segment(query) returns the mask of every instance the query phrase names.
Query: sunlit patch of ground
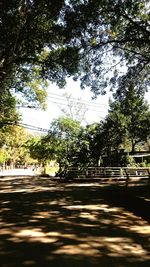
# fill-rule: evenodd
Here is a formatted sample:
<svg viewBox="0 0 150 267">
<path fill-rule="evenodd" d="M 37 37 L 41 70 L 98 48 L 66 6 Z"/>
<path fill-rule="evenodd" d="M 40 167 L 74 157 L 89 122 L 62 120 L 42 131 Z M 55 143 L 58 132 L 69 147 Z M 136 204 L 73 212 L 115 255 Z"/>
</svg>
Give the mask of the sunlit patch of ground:
<svg viewBox="0 0 150 267">
<path fill-rule="evenodd" d="M 74 255 L 79 254 L 97 257 L 99 257 L 103 255 L 103 254 L 104 249 L 109 252 L 105 254 L 108 256 L 117 257 L 134 257 L 138 258 L 139 261 L 143 261 L 145 259 L 150 261 L 150 257 L 145 249 L 144 250 L 140 244 L 134 243 L 132 239 L 131 238 L 119 237 L 104 237 L 94 238 L 90 236 L 86 239 L 86 243 L 83 243 L 81 239 L 80 241 L 82 242 L 76 245 L 65 245 L 61 247 L 57 250 L 56 249 L 55 254 L 69 254 Z"/>
</svg>

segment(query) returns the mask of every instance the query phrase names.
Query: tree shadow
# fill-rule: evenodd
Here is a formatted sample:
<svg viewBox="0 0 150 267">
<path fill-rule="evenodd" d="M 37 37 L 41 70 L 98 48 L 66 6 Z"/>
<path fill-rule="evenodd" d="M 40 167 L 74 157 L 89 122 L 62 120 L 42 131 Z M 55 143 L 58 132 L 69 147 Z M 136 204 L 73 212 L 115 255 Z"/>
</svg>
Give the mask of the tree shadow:
<svg viewBox="0 0 150 267">
<path fill-rule="evenodd" d="M 102 188 L 98 185 L 86 184 L 65 184 L 55 183 L 49 180 L 41 178 L 23 178 L 2 180 L 0 199 L 1 203 L 0 220 L 0 257 L 1 267 L 18 267 L 26 266 L 30 267 L 67 266 L 80 266 L 127 267 L 134 266 L 146 267 L 150 266 L 150 249 L 149 245 L 150 233 L 150 227 L 148 223 L 140 218 L 130 211 L 112 203 L 111 190 Z"/>
</svg>

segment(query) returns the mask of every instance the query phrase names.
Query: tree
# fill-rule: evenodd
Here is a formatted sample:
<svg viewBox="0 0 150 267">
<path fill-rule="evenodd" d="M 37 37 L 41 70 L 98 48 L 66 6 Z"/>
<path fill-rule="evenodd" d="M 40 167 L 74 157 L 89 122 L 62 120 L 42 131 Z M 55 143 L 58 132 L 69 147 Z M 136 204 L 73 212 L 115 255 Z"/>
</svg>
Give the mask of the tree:
<svg viewBox="0 0 150 267">
<path fill-rule="evenodd" d="M 3 158 L 6 164 L 7 165 L 13 168 L 14 167 L 20 164 L 23 165 L 29 164 L 28 163 L 28 161 L 30 161 L 29 157 L 29 153 L 26 147 L 26 144 L 29 138 L 29 135 L 26 130 L 22 128 L 15 125 L 7 125 L 7 132 L 2 136 L 3 138 L 2 147 L 1 145 L 0 152 L 1 158 Z"/>
<path fill-rule="evenodd" d="M 0 102 L 0 147 L 1 147 L 5 144 L 7 137 L 7 136 L 11 134 L 12 128 L 9 126 L 14 123 L 19 120 L 20 117 L 16 109 L 16 101 L 14 97 L 13 98 L 9 92 L 5 92 L 7 93 L 1 95 Z"/>
<path fill-rule="evenodd" d="M 99 132 L 97 133 L 95 138 L 97 141 L 97 149 L 99 149 L 100 153 L 100 154 L 103 158 L 103 164 L 106 166 L 122 166 L 123 162 L 122 161 L 122 151 L 125 141 L 125 136 L 124 127 L 121 127 L 121 122 L 123 126 L 124 125 L 123 118 L 125 117 L 120 114 L 119 121 L 118 122 L 118 118 L 116 119 L 114 114 L 108 114 L 105 121 L 102 124 L 99 128 Z"/>
<path fill-rule="evenodd" d="M 46 172 L 46 167 L 49 162 L 55 158 L 53 147 L 53 142 L 48 141 L 46 137 L 45 136 L 43 137 L 37 136 L 35 137 L 31 137 L 28 141 L 26 146 L 29 151 L 30 155 L 31 158 L 38 161 L 39 164 L 43 167 L 43 171 L 42 171 L 45 176 Z"/>
<path fill-rule="evenodd" d="M 148 103 L 144 100 L 144 96 L 139 89 L 134 87 L 134 83 L 131 83 L 128 88 L 125 88 L 123 92 L 120 94 L 115 94 L 115 100 L 110 106 L 112 110 L 116 117 L 120 115 L 118 114 L 122 114 L 122 119 L 120 119 L 120 124 L 122 124 L 124 131 L 126 134 L 126 139 L 128 139 L 131 143 L 131 151 L 134 152 L 135 150 L 135 146 L 139 143 L 143 141 L 144 142 L 148 141 L 148 139 L 150 135 L 150 112 Z"/>
<path fill-rule="evenodd" d="M 76 146 L 79 149 L 76 149 L 75 154 L 74 166 L 84 167 L 87 166 L 99 166 L 99 163 L 101 152 L 100 146 L 98 145 L 97 138 L 96 138 L 98 134 L 99 130 L 100 127 L 98 123 L 94 123 L 92 124 L 85 126 L 87 127 L 82 128 L 78 136 L 78 140 Z"/>
<path fill-rule="evenodd" d="M 81 129 L 80 123 L 77 121 L 70 118 L 65 117 L 61 117 L 58 119 L 53 121 L 50 128 L 48 135 L 45 138 L 46 145 L 51 144 L 51 148 L 50 151 L 53 151 L 53 155 L 55 160 L 58 162 L 60 171 L 66 170 L 70 165 L 71 167 L 73 160 L 74 162 L 75 153 L 76 149 L 78 149 L 76 145 L 79 133 Z"/>
<path fill-rule="evenodd" d="M 104 92 L 103 89 L 111 82 L 114 86 L 119 84 L 121 90 L 130 78 L 136 78 L 135 83 L 140 85 L 142 90 L 149 81 L 150 46 L 149 39 L 150 34 L 149 13 L 149 1 L 130 0 L 102 0 L 68 1 L 58 0 L 54 1 L 42 0 L 33 0 L 9 1 L 1 0 L 1 20 L 0 29 L 3 42 L 0 59 L 1 67 L 1 82 L 0 86 L 2 91 L 7 88 L 14 87 L 13 82 L 22 83 L 22 77 L 28 80 L 33 73 L 33 66 L 37 66 L 40 71 L 36 76 L 45 78 L 57 83 L 60 87 L 65 84 L 65 78 L 69 76 L 74 76 L 74 79 L 80 78 L 82 87 L 89 86 L 94 93 Z M 118 70 L 118 65 L 124 64 L 127 69 L 126 74 L 121 74 Z M 46 57 L 41 58 L 42 52 L 46 47 L 48 48 Z M 108 74 L 110 69 L 113 75 Z M 112 79 L 108 78 L 112 75 Z M 26 91 L 30 91 L 29 87 Z"/>
<path fill-rule="evenodd" d="M 7 153 L 5 148 L 3 147 L 1 148 L 0 149 L 0 169 L 1 171 L 1 167 L 2 165 L 4 169 L 5 168 L 5 164 L 7 157 Z"/>
<path fill-rule="evenodd" d="M 19 92 L 24 95 L 29 102 L 34 101 L 37 105 L 37 102 L 43 104 L 45 93 L 45 83 L 42 79 L 40 73 L 42 70 L 41 65 L 47 54 L 46 45 L 51 38 L 50 46 L 56 43 L 57 37 L 53 28 L 56 28 L 55 24 L 58 19 L 59 13 L 63 3 L 63 1 L 59 0 L 54 3 L 51 1 L 42 1 L 34 0 L 36 1 L 25 0 L 17 1 L 19 0 L 7 1 L 2 0 L 0 4 L 1 14 L 1 21 L 0 25 L 1 37 L 0 66 L 0 92 L 5 94 L 6 92 L 11 90 Z M 42 86 L 38 86 L 39 83 Z"/>
<path fill-rule="evenodd" d="M 7 151 L 7 164 L 12 167 L 14 167 L 18 164 L 26 164 L 25 160 L 27 152 L 25 148 L 25 143 L 27 142 L 28 136 L 28 135 L 25 129 L 21 128 L 17 126 L 11 126 L 11 135 L 10 133 L 6 141 Z"/>
<path fill-rule="evenodd" d="M 124 91 L 118 95 L 118 93 L 114 94 L 114 101 L 110 101 L 110 109 L 108 115 L 103 123 L 100 133 L 97 135 L 97 139 L 104 141 L 99 143 L 103 145 L 102 150 L 107 156 L 107 165 L 111 164 L 115 166 L 119 164 L 119 165 L 124 164 L 123 150 L 134 153 L 137 145 L 138 144 L 147 142 L 150 132 L 150 112 L 149 107 L 147 103 L 144 99 L 144 95 L 142 95 L 139 89 L 134 87 L 132 83 L 128 88 L 124 88 Z"/>
<path fill-rule="evenodd" d="M 115 86 L 119 86 L 119 91 L 127 85 L 128 80 L 135 79 L 135 84 L 140 86 L 141 91 L 149 82 L 149 68 L 150 64 L 149 49 L 150 24 L 149 23 L 149 6 L 148 1 L 140 1 L 136 0 L 130 1 L 117 1 L 108 0 L 106 1 L 94 1 L 96 0 L 86 2 L 86 4 L 76 6 L 75 10 L 78 11 L 79 16 L 75 16 L 75 11 L 70 9 L 70 13 L 66 18 L 69 26 L 70 22 L 72 26 L 72 31 L 69 31 L 71 37 L 72 32 L 75 34 L 81 45 L 82 49 L 80 52 L 80 70 L 82 87 L 90 86 L 93 92 L 98 93 L 103 91 L 111 81 L 113 90 Z M 118 69 L 123 65 L 123 75 Z"/>
<path fill-rule="evenodd" d="M 30 152 L 30 156 L 34 159 L 37 159 L 41 165 L 45 168 L 48 162 L 52 160 L 55 160 L 59 165 L 59 170 L 60 172 L 64 171 L 69 167 L 67 166 L 71 166 L 75 156 L 75 152 L 77 148 L 76 144 L 77 142 L 78 135 L 80 131 L 81 127 L 79 122 L 71 119 L 72 118 L 60 117 L 59 119 L 55 120 L 51 123 L 51 126 L 49 131 L 48 134 L 42 137 L 31 138 L 28 142 L 27 147 L 28 147 Z"/>
</svg>

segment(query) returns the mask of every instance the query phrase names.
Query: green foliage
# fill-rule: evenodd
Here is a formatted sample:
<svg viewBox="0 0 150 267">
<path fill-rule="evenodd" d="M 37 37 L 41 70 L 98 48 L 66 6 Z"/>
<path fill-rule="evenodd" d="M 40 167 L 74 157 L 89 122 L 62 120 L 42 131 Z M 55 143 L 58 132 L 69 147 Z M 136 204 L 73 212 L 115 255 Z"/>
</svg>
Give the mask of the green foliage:
<svg viewBox="0 0 150 267">
<path fill-rule="evenodd" d="M 54 121 L 51 126 L 51 130 L 49 131 L 48 138 L 49 139 L 53 138 L 54 142 L 54 150 L 56 154 L 56 158 L 55 158 L 59 164 L 60 168 L 60 169 L 64 169 L 71 165 L 74 160 L 75 152 L 77 148 L 76 144 L 81 127 L 79 122 L 70 118 L 64 117 L 60 117 L 59 119 Z"/>
<path fill-rule="evenodd" d="M 51 130 L 48 132 L 51 132 L 57 136 L 59 136 L 63 138 L 64 136 L 66 139 L 66 135 L 69 139 L 69 136 L 76 136 L 78 133 L 80 129 L 80 122 L 72 119 L 73 118 L 65 117 L 60 117 L 60 118 L 53 121 L 51 125 Z"/>
<path fill-rule="evenodd" d="M 40 162 L 46 161 L 45 160 L 49 157 L 46 155 L 45 148 L 42 138 L 38 137 L 32 137 L 28 140 L 27 144 L 27 148 L 28 148 L 30 152 L 30 156 L 34 159 L 36 159 Z"/>
<path fill-rule="evenodd" d="M 25 105 L 30 107 L 41 108 L 45 110 L 47 106 L 46 104 L 47 90 L 46 90 L 49 84 L 47 80 L 46 79 L 42 79 L 41 75 L 40 75 L 42 68 L 40 65 L 36 64 L 28 66 L 26 64 L 21 66 L 20 67 L 20 72 L 17 73 L 16 78 L 14 81 L 13 87 L 15 88 L 16 96 L 20 104 Z M 41 62 L 46 59 L 48 52 L 46 48 L 42 50 L 42 51 L 38 58 Z"/>
<path fill-rule="evenodd" d="M 14 125 L 6 125 L 7 128 L 5 133 L 1 132 L 2 142 L 2 146 L 0 149 L 0 153 L 1 163 L 4 162 L 8 165 L 13 167 L 21 164 L 22 165 L 27 164 L 31 162 L 31 160 L 28 149 L 26 148 L 26 144 L 28 140 L 29 136 L 25 129 L 19 127 Z"/>
<path fill-rule="evenodd" d="M 54 160 L 59 164 L 59 169 L 64 169 L 72 163 L 74 158 L 74 153 L 77 148 L 76 145 L 77 140 L 81 127 L 79 122 L 75 121 L 70 118 L 62 117 L 58 119 L 53 121 L 50 128 L 48 135 L 45 136 L 40 138 L 31 138 L 28 143 L 28 149 L 29 147 L 31 157 L 38 160 L 44 166 L 46 166 L 47 162 L 51 162 L 49 161 Z"/>
<path fill-rule="evenodd" d="M 54 160 L 59 163 L 60 170 L 64 170 L 70 166 L 95 166 L 100 164 L 101 158 L 103 158 L 103 164 L 107 166 L 120 166 L 133 165 L 134 163 L 131 157 L 126 156 L 125 151 L 135 152 L 136 146 L 148 141 L 150 130 L 150 113 L 148 105 L 139 89 L 134 87 L 131 82 L 130 86 L 124 89 L 120 95 L 118 90 L 114 96 L 114 101 L 110 101 L 110 107 L 108 115 L 104 121 L 85 126 L 85 128 L 81 127 L 79 122 L 67 117 L 62 117 L 52 122 L 48 135 L 39 140 L 38 140 L 31 145 L 31 153 L 33 157 L 45 162 L 53 159 Z"/>
<path fill-rule="evenodd" d="M 58 19 L 60 10 L 64 1 L 56 0 L 54 4 L 52 1 L 19 1 L 15 0 L 11 1 L 7 1 L 2 0 L 0 4 L 1 12 L 1 22 L 0 27 L 2 44 L 1 46 L 0 63 L 1 67 L 0 74 L 0 91 L 10 90 L 12 88 L 24 94 L 27 100 L 37 100 L 41 103 L 41 92 L 39 95 L 39 89 L 37 91 L 37 86 L 33 85 L 33 80 L 36 78 L 44 88 L 44 86 L 41 75 L 42 67 L 42 62 L 46 60 L 47 54 L 45 50 L 46 45 L 50 43 L 50 45 L 54 44 L 57 39 L 57 34 L 54 29 L 56 27 L 55 24 Z M 43 88 L 40 88 L 40 91 L 43 92 Z"/>
<path fill-rule="evenodd" d="M 0 104 L 0 147 L 2 147 L 6 142 L 7 137 L 10 133 L 11 135 L 11 129 L 10 125 L 13 124 L 18 121 L 20 116 L 16 110 L 16 101 L 14 97 L 7 91 L 4 95 L 4 93 L 1 93 Z"/>
<path fill-rule="evenodd" d="M 132 157 L 134 156 L 128 155 L 126 157 L 126 165 L 130 167 L 136 167 L 137 164 L 136 163 L 134 158 Z"/>
<path fill-rule="evenodd" d="M 4 93 L 1 93 L 0 104 L 0 123 L 2 124 L 6 121 L 11 122 L 17 121 L 19 117 L 19 116 L 16 110 L 16 101 L 14 97 L 7 91 L 4 95 Z M 0 125 L 2 126 L 4 125 Z"/>
<path fill-rule="evenodd" d="M 6 149 L 2 148 L 0 148 L 0 164 L 1 164 L 5 163 L 7 156 Z"/>
<path fill-rule="evenodd" d="M 77 147 L 79 149 L 76 149 L 75 154 L 75 159 L 73 163 L 74 166 L 81 166 L 79 167 L 86 166 L 95 166 L 99 164 L 100 156 L 101 152 L 100 149 L 99 142 L 97 138 L 100 126 L 100 124 L 94 123 L 90 125 L 88 125 L 83 129 L 80 132 L 78 136 Z"/>
<path fill-rule="evenodd" d="M 117 166 L 124 165 L 128 164 L 128 159 L 124 155 L 124 151 L 130 151 L 134 153 L 137 147 L 137 145 L 148 141 L 150 132 L 150 112 L 149 107 L 143 96 L 138 88 L 133 87 L 132 82 L 129 87 L 125 88 L 124 89 L 121 94 L 114 94 L 114 101 L 110 101 L 110 107 L 108 115 L 103 123 L 97 128 L 97 132 L 94 137 L 94 143 L 96 144 L 96 148 L 92 151 L 99 151 L 100 155 L 106 155 L 107 161 L 104 163 L 107 165 Z"/>
<path fill-rule="evenodd" d="M 96 93 L 104 93 L 103 89 L 111 82 L 113 86 L 119 85 L 121 91 L 132 77 L 136 85 L 140 84 L 144 88 L 149 82 L 149 70 L 150 54 L 149 37 L 150 33 L 149 28 L 149 0 L 142 1 L 138 0 L 127 1 L 109 0 L 65 1 L 61 0 L 51 1 L 47 0 L 21 1 L 14 0 L 10 1 L 1 0 L 1 22 L 0 26 L 1 36 L 3 43 L 0 57 L 1 71 L 0 75 L 1 79 L 1 90 L 12 87 L 13 83 L 17 77 L 21 77 L 24 71 L 27 80 L 33 73 L 33 65 L 39 69 L 37 76 L 48 79 L 57 83 L 60 87 L 64 86 L 66 77 L 74 75 L 74 79 L 80 78 L 82 87 L 90 86 L 92 91 Z M 124 66 L 128 69 L 125 75 L 119 72 L 119 66 Z M 48 48 L 47 52 L 43 54 L 44 48 Z"/>
<path fill-rule="evenodd" d="M 123 101 L 117 99 L 113 102 L 110 103 L 110 111 L 105 121 L 89 125 L 85 127 L 81 127 L 79 122 L 66 117 L 62 117 L 52 122 L 48 135 L 41 138 L 33 138 L 29 141 L 28 145 L 30 152 L 32 158 L 36 159 L 46 168 L 48 162 L 55 160 L 59 165 L 59 171 L 64 172 L 64 174 L 68 167 L 72 167 L 99 166 L 100 162 L 104 166 L 132 166 L 136 163 L 133 158 L 125 153 L 125 148 L 127 148 L 133 151 L 133 144 L 132 139 L 133 129 L 130 124 L 134 122 L 134 118 L 129 111 L 132 105 L 133 99 L 137 104 L 137 97 L 142 108 L 145 109 L 145 116 L 142 112 L 142 126 L 145 125 L 143 129 L 144 133 L 138 132 L 136 134 L 136 140 L 133 141 L 137 144 L 140 143 L 148 138 L 149 131 L 148 130 L 147 120 L 145 121 L 146 125 L 143 122 L 144 116 L 147 117 L 149 113 L 147 105 L 142 98 L 142 96 L 137 95 L 135 91 L 130 95 L 131 88 L 127 88 L 127 96 L 123 97 Z M 139 118 L 137 128 L 141 122 L 141 112 L 139 112 L 139 105 L 135 108 L 133 103 L 135 119 Z M 124 103 L 127 101 L 128 107 L 125 109 Z M 147 134 L 146 136 L 145 129 L 147 129 Z M 134 96 L 132 100 L 131 95 Z"/>
<path fill-rule="evenodd" d="M 124 91 L 120 94 L 118 96 L 118 92 L 114 95 L 115 97 L 115 101 L 111 103 L 110 104 L 110 115 L 108 116 L 112 121 L 112 122 L 116 124 L 120 135 L 121 139 L 120 141 L 127 140 L 131 142 L 131 149 L 133 153 L 136 145 L 142 141 L 147 141 L 149 137 L 150 133 L 150 112 L 149 107 L 147 103 L 144 99 L 144 97 L 139 89 L 134 87 L 132 82 L 127 88 L 124 88 Z"/>
<path fill-rule="evenodd" d="M 9 162 L 9 164 L 13 164 L 14 165 L 18 163 L 20 163 L 25 164 L 28 159 L 29 156 L 25 148 L 25 143 L 27 142 L 28 136 L 26 130 L 23 129 L 19 127 L 15 126 L 11 126 L 11 135 L 10 133 L 6 141 L 8 157 L 7 158 L 7 162 Z"/>
</svg>

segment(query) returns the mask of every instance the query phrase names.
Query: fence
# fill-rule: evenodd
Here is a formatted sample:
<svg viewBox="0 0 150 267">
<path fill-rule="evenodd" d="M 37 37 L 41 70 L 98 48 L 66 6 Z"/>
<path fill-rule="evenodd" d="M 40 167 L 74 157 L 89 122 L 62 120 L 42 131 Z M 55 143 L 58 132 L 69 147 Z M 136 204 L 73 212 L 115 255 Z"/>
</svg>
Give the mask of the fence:
<svg viewBox="0 0 150 267">
<path fill-rule="evenodd" d="M 85 180 L 92 179 L 93 181 L 108 182 L 114 182 L 125 183 L 127 187 L 130 184 L 141 182 L 144 183 L 146 182 L 149 186 L 150 184 L 150 168 L 143 168 L 119 167 L 88 167 L 86 168 L 69 168 L 66 173 L 65 177 L 69 179 L 78 179 L 82 178 L 82 180 L 87 179 Z"/>
</svg>

